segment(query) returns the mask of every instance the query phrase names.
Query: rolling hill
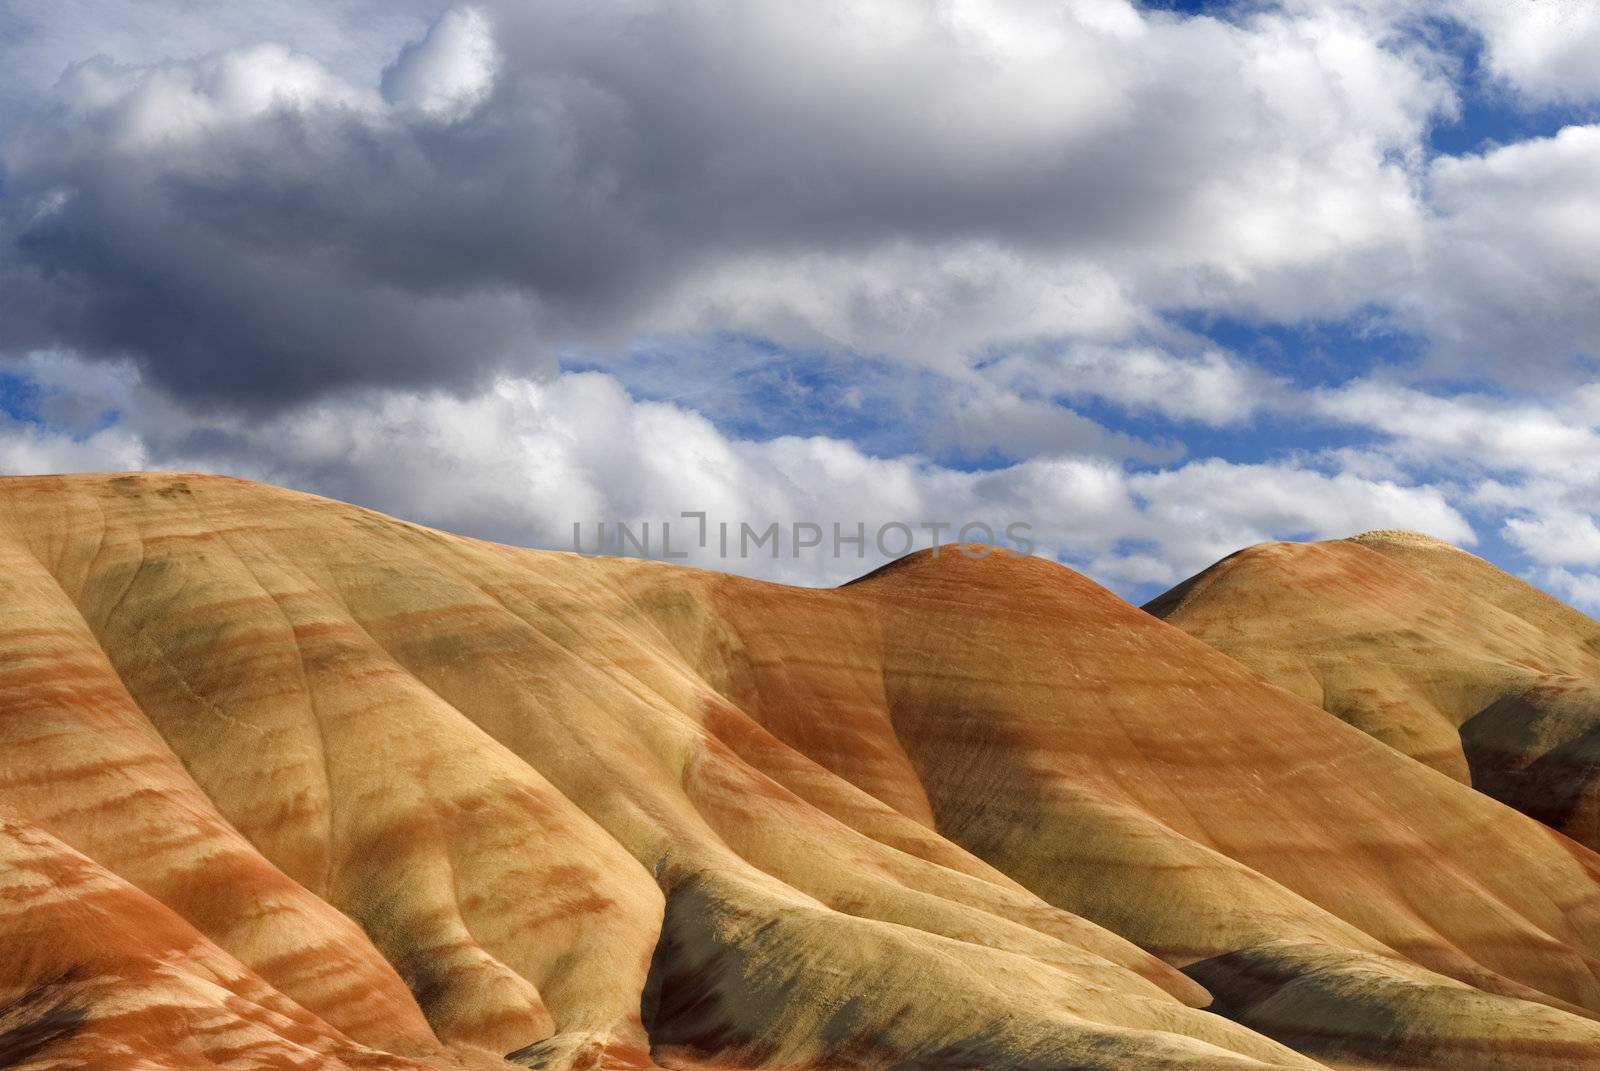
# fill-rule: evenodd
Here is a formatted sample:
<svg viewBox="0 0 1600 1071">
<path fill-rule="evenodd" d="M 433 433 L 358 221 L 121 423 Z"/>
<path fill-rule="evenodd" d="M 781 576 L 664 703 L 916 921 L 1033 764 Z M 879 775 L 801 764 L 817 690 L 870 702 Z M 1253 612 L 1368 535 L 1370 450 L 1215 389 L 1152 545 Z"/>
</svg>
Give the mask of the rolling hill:
<svg viewBox="0 0 1600 1071">
<path fill-rule="evenodd" d="M 1328 543 L 1267 543 L 1240 551 L 1150 603 L 1147 609 L 1387 744 L 1560 830 L 1591 848 L 1600 848 L 1600 624 L 1491 564 L 1446 543 L 1411 533 L 1379 531 Z"/>
<path fill-rule="evenodd" d="M 230 479 L 176 473 L 0 479 L 0 1068 L 974 1068 L 1226 1071 L 1329 1068 L 1600 1069 L 1600 855 L 1469 786 L 1437 730 L 1408 751 L 1324 709 L 1325 694 L 1218 640 L 1203 642 L 1052 562 L 943 551 L 912 556 L 836 590 L 798 589 L 661 564 L 517 549 L 460 538 L 324 499 Z M 1549 640 L 1547 674 L 1587 643 L 1581 617 L 1511 589 L 1488 601 Z M 1379 691 L 1390 686 L 1384 642 L 1361 651 Z"/>
</svg>

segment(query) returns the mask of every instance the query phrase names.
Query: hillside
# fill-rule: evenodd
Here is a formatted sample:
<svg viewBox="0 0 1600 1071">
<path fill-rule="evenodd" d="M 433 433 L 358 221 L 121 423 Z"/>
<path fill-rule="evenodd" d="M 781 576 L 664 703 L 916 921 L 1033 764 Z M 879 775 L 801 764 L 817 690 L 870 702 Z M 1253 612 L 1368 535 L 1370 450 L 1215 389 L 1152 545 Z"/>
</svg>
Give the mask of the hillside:
<svg viewBox="0 0 1600 1071">
<path fill-rule="evenodd" d="M 1275 687 L 1227 655 L 1045 560 L 919 554 L 834 591 L 791 588 L 654 563 L 515 549 L 451 536 L 322 499 L 226 478 L 156 474 L 0 479 L 0 993 L 0 1067 L 55 1068 L 756 1068 L 973 1068 L 1229 1071 L 1318 1068 L 1600 1069 L 1600 856 L 1330 715 L 1305 680 Z M 1510 593 L 1499 612 L 1549 632 L 1550 656 L 1582 648 L 1581 619 Z M 1447 748 L 1412 752 L 1447 768 Z"/>
<path fill-rule="evenodd" d="M 1448 544 L 1406 532 L 1371 532 L 1345 540 L 1306 544 L 1270 543 L 1242 550 L 1155 600 L 1145 608 L 1398 750 L 1549 824 L 1592 848 L 1600 847 L 1600 624 L 1491 564 Z"/>
</svg>

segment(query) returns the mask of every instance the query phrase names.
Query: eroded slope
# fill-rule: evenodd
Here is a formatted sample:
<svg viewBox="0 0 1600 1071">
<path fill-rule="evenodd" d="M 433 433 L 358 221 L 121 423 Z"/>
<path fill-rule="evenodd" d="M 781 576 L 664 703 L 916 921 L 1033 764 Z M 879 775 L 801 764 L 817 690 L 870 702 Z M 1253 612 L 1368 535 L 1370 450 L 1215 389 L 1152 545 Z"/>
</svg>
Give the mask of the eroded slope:
<svg viewBox="0 0 1600 1071">
<path fill-rule="evenodd" d="M 1242 550 L 1152 602 L 1147 609 L 1395 748 L 1568 834 L 1591 847 L 1600 846 L 1600 624 L 1480 559 L 1440 541 L 1408 533 L 1372 532 L 1351 539 L 1309 544 L 1273 543 Z"/>
<path fill-rule="evenodd" d="M 464 540 L 309 496 L 218 478 L 150 475 L 0 481 L 0 807 L 15 834 L 0 871 L 19 891 L 0 902 L 0 938 L 25 954 L 0 963 L 0 995 L 27 1015 L 60 1005 L 27 1066 L 94 1067 L 115 1044 L 130 1066 L 505 1066 L 745 1066 L 1250 1069 L 1337 1066 L 1600 1068 L 1600 909 L 1595 855 L 1387 748 L 1075 575 L 1045 562 L 922 556 L 833 592 L 792 589 L 666 566 L 525 551 Z M 63 940 L 66 931 L 91 906 L 116 939 Z"/>
</svg>

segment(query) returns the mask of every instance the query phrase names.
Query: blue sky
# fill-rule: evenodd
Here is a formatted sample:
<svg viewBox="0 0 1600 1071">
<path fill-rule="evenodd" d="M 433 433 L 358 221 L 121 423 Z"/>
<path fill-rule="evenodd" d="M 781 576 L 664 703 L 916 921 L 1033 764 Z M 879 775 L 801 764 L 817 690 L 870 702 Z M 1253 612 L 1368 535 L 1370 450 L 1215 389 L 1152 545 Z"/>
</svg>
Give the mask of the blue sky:
<svg viewBox="0 0 1600 1071">
<path fill-rule="evenodd" d="M 1420 529 L 1461 544 L 1592 612 L 1600 608 L 1600 257 L 1600 10 L 1587 3 L 1410 0 L 1136 5 L 1118 0 L 961 0 L 809 5 L 278 2 L 197 14 L 189 3 L 17 0 L 0 26 L 0 472 L 196 467 L 288 484 L 489 539 L 565 548 L 575 523 L 663 521 L 696 510 L 738 524 L 1028 523 L 1042 552 L 1142 600 L 1239 546 L 1269 538 L 1333 538 L 1379 526 Z M 803 583 L 836 583 L 877 563 L 786 547 L 778 560 L 695 553 L 695 563 Z"/>
</svg>

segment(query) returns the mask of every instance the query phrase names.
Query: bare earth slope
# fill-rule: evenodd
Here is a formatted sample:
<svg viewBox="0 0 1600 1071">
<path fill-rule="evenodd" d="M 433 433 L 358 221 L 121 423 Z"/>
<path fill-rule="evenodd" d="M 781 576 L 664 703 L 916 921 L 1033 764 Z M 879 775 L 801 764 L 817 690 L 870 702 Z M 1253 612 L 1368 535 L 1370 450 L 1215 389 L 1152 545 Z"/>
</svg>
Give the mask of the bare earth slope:
<svg viewBox="0 0 1600 1071">
<path fill-rule="evenodd" d="M 1072 1069 L 1222 1071 L 1330 1067 L 1600 1069 L 1600 856 L 1392 749 L 1065 569 L 1042 561 L 921 554 L 832 592 L 789 588 L 668 566 L 519 550 L 461 539 L 313 497 L 216 477 L 154 475 L 3 479 L 0 499 L 0 1067 L 71 1068 L 759 1067 Z"/>
<path fill-rule="evenodd" d="M 1267 679 L 1314 702 L 1400 751 L 1551 825 L 1592 848 L 1600 847 L 1600 624 L 1481 559 L 1435 539 L 1402 532 L 1371 532 L 1345 540 L 1306 544 L 1270 543 L 1242 550 L 1155 600 L 1145 608 L 1255 669 Z"/>
</svg>

